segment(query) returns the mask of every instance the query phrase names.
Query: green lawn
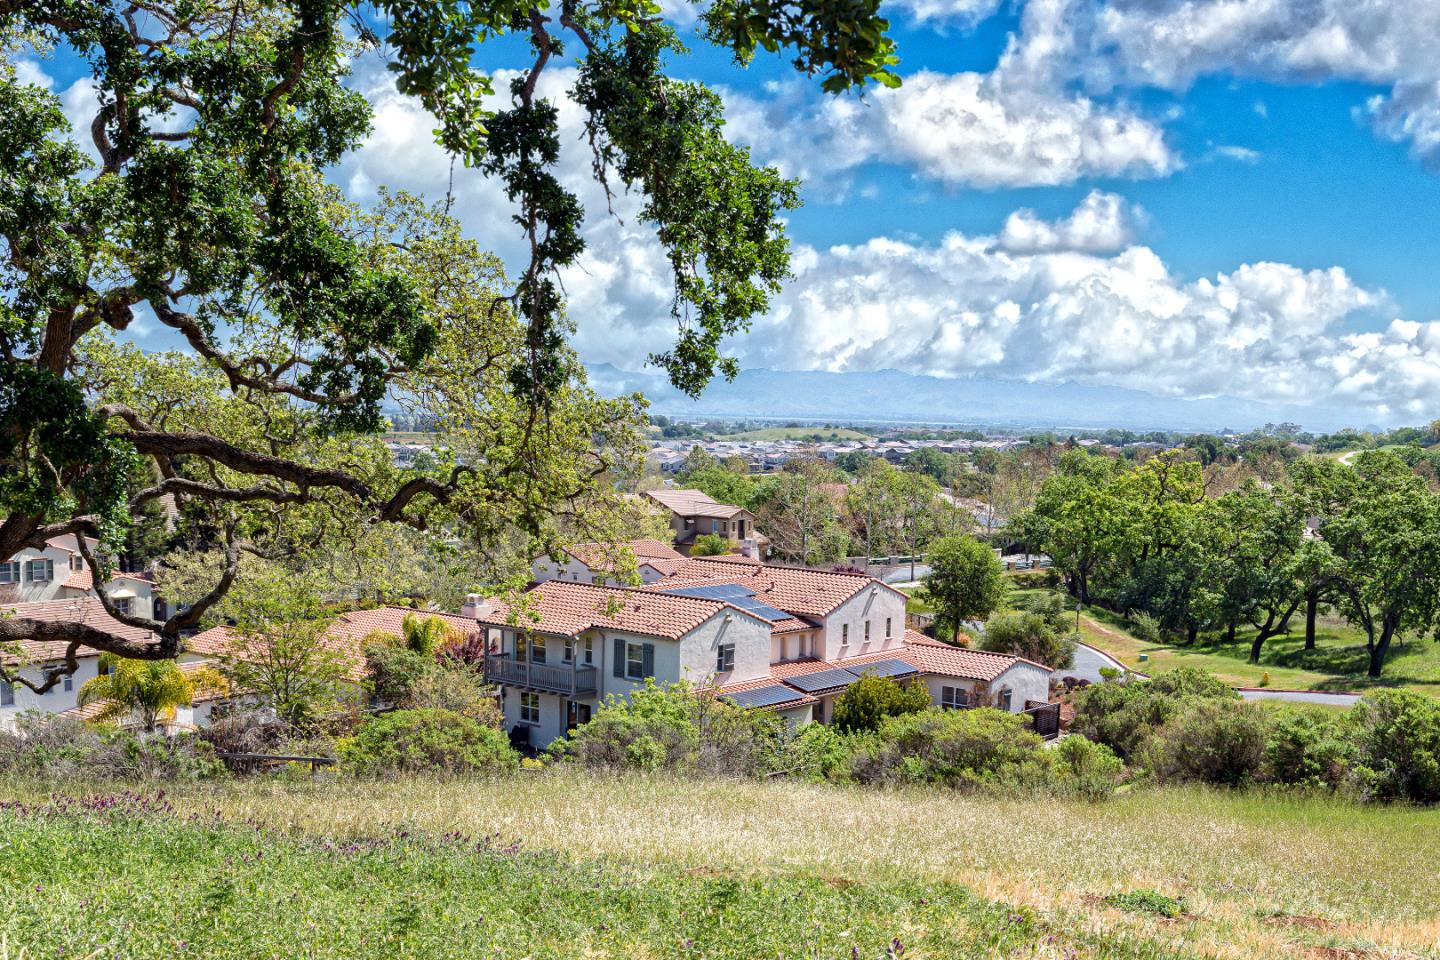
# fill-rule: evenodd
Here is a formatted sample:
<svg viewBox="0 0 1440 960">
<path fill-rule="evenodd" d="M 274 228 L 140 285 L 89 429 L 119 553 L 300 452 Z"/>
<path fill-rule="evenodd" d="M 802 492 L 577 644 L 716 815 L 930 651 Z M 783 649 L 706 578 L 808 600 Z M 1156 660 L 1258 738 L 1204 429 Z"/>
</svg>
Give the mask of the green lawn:
<svg viewBox="0 0 1440 960">
<path fill-rule="evenodd" d="M 1364 690 L 1399 687 L 1440 697 L 1440 645 L 1427 638 L 1410 637 L 1392 647 L 1381 678 L 1375 681 L 1366 675 L 1368 663 L 1363 634 L 1341 620 L 1321 618 L 1316 650 L 1304 651 L 1303 617 L 1293 620 L 1296 632 L 1271 638 L 1263 648 L 1259 665 L 1248 662 L 1251 633 L 1241 629 L 1234 644 L 1225 643 L 1223 635 L 1203 636 L 1194 646 L 1146 643 L 1131 636 L 1125 619 L 1093 605 L 1082 612 L 1081 631 L 1084 641 L 1113 655 L 1128 666 L 1150 674 L 1186 665 L 1203 669 L 1236 686 L 1260 686 L 1268 672 L 1270 687 L 1305 690 Z M 1016 594 L 1037 592 L 1040 588 L 1028 588 Z"/>
<path fill-rule="evenodd" d="M 816 427 L 772 427 L 725 435 L 716 438 L 726 440 L 804 440 L 818 437 L 824 441 L 862 440 L 869 439 L 870 435 L 856 430 L 844 428 L 826 428 Z"/>
<path fill-rule="evenodd" d="M 878 790 L 792 783 L 599 776 L 556 770 L 489 782 L 293 783 L 254 781 L 168 787 L 166 799 L 146 813 L 134 797 L 49 807 L 56 783 L 0 782 L 0 795 L 41 807 L 0 809 L 0 958 L 526 957 L 665 958 L 933 958 L 1392 957 L 1432 950 L 1440 935 L 1440 913 L 1433 896 L 1434 863 L 1440 862 L 1440 811 L 1356 806 L 1333 799 L 1194 789 L 1139 789 L 1104 803 L 968 796 L 930 789 Z M 1109 905 L 1150 901 L 1151 891 L 1185 901 L 1179 921 Z"/>
</svg>

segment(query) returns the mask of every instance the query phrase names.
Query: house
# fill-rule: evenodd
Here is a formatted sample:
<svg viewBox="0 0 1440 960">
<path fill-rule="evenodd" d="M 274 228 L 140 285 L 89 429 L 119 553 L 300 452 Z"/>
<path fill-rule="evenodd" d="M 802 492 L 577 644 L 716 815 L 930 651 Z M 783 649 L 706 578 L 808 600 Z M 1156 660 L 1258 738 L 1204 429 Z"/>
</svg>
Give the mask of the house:
<svg viewBox="0 0 1440 960">
<path fill-rule="evenodd" d="M 755 516 L 743 507 L 719 503 L 700 490 L 675 488 L 646 491 L 646 496 L 670 512 L 675 545 L 683 553 L 688 555 L 697 537 L 709 534 L 716 534 L 726 539 L 739 551 L 750 551 L 762 557 L 768 554 L 769 539 L 755 529 Z"/>
<path fill-rule="evenodd" d="M 532 579 L 538 583 L 559 580 L 617 586 L 622 585 L 615 572 L 627 568 L 632 558 L 642 583 L 652 583 L 673 572 L 685 560 L 684 556 L 668 544 L 654 538 L 644 538 L 621 543 L 579 543 L 563 548 L 559 557 L 541 556 L 532 563 Z"/>
<path fill-rule="evenodd" d="M 476 612 L 493 652 L 484 663 L 485 679 L 501 686 L 505 723 L 539 749 L 590 718 L 593 710 L 606 696 L 627 696 L 651 678 L 661 683 L 690 682 L 701 685 L 716 677 L 736 682 L 765 676 L 770 666 L 772 624 L 758 615 L 722 600 L 554 580 L 531 588 L 521 605 L 486 604 Z"/>
<path fill-rule="evenodd" d="M 45 694 L 37 694 L 21 684 L 10 684 L 0 679 L 0 728 L 12 728 L 16 716 L 29 709 L 56 714 L 77 709 L 79 690 L 86 682 L 99 674 L 101 651 L 82 646 L 77 651 L 79 666 L 75 673 L 64 677 Z M 0 608 L 0 615 L 54 622 L 67 621 L 80 622 L 103 630 L 128 641 L 142 641 L 155 636 L 148 631 L 121 623 L 110 616 L 96 597 L 81 595 L 67 598 L 7 604 Z M 63 670 L 67 645 L 61 642 L 23 640 L 0 649 L 0 661 L 9 669 L 38 684 L 49 674 Z"/>
<path fill-rule="evenodd" d="M 1048 699 L 1050 668 L 1009 655 L 951 647 L 905 629 L 905 595 L 871 576 L 767 564 L 745 557 L 687 558 L 672 574 L 639 589 L 623 589 L 556 579 L 533 587 L 517 605 L 475 603 L 471 609 L 490 640 L 484 676 L 501 687 L 505 722 L 525 742 L 539 749 L 588 719 L 605 696 L 626 696 L 649 678 L 661 683 L 685 681 L 744 706 L 774 710 L 793 724 L 830 721 L 836 699 L 865 673 L 923 681 L 936 705 L 951 708 L 995 706 L 1017 713 Z"/>
<path fill-rule="evenodd" d="M 0 564 L 0 602 L 38 602 L 96 596 L 93 575 L 80 552 L 75 534 L 47 539 L 44 548 L 27 548 Z M 163 603 L 157 601 L 153 574 L 116 572 L 106 586 L 107 594 L 122 612 L 150 618 L 164 615 Z M 98 549 L 99 541 L 88 537 L 86 543 L 92 554 Z"/>
</svg>

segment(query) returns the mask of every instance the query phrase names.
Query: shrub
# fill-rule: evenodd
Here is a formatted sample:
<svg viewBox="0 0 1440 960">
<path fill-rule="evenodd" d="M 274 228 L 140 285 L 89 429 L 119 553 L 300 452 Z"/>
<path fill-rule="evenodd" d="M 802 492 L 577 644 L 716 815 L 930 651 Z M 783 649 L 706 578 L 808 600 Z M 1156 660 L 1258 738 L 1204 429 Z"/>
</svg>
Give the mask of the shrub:
<svg viewBox="0 0 1440 960">
<path fill-rule="evenodd" d="M 44 779 L 194 781 L 224 777 L 226 770 L 209 744 L 189 733 L 171 736 L 90 725 L 77 718 L 28 711 L 17 716 L 13 731 L 0 731 L 0 773 L 15 773 Z"/>
<path fill-rule="evenodd" d="M 1269 716 L 1259 705 L 1233 700 L 1206 699 L 1196 701 L 1159 730 L 1143 751 L 1145 765 L 1162 779 L 1184 781 L 1192 780 L 1229 786 L 1246 785 L 1258 779 L 1266 759 L 1269 736 Z"/>
<path fill-rule="evenodd" d="M 451 667 L 437 666 L 433 669 L 424 672 L 414 681 L 407 694 L 398 705 L 406 709 L 440 709 L 462 714 L 487 726 L 499 729 L 503 726 L 503 713 L 496 698 L 482 677 L 466 666 Z"/>
<path fill-rule="evenodd" d="M 924 684 L 917 681 L 901 683 L 891 678 L 866 674 L 846 690 L 835 702 L 833 723 L 840 732 L 871 731 L 877 729 L 885 718 L 928 709 L 931 704 L 930 695 Z"/>
<path fill-rule="evenodd" d="M 569 739 L 558 741 L 550 747 L 553 754 L 591 767 L 646 770 L 691 769 L 714 774 L 751 775 L 777 770 L 786 734 L 784 719 L 770 711 L 746 710 L 707 695 L 696 694 L 683 684 L 663 686 L 651 680 L 641 689 L 632 692 L 629 698 L 612 697 L 599 707 L 592 720 L 573 731 Z"/>
<path fill-rule="evenodd" d="M 1054 783 L 1062 789 L 1088 799 L 1101 799 L 1112 794 L 1123 771 L 1123 761 L 1108 747 L 1074 734 L 1061 739 L 1050 752 L 1054 759 L 1053 770 Z"/>
<path fill-rule="evenodd" d="M 1145 611 L 1137 611 L 1130 616 L 1129 621 L 1130 632 L 1138 640 L 1148 643 L 1158 643 L 1161 639 L 1161 625 L 1159 619 Z"/>
<path fill-rule="evenodd" d="M 1130 758 L 1153 733 L 1183 711 L 1190 702 L 1203 699 L 1239 699 L 1235 692 L 1209 674 L 1194 668 L 1180 668 L 1159 675 L 1151 680 L 1129 680 L 1123 683 L 1107 682 L 1088 686 L 1076 691 L 1073 698 L 1076 714 L 1070 730 L 1091 740 L 1109 746 L 1123 757 Z"/>
<path fill-rule="evenodd" d="M 1052 566 L 1044 569 L 1022 571 L 1016 572 L 1008 575 L 1010 582 L 1019 588 L 1038 587 L 1055 588 L 1060 586 L 1061 580 L 1060 572 Z"/>
<path fill-rule="evenodd" d="M 996 614 L 989 619 L 981 639 L 981 649 L 1010 654 L 1042 663 L 1057 669 L 1064 669 L 1074 664 L 1075 641 L 1064 637 L 1056 630 L 1045 613 L 1020 611 Z"/>
<path fill-rule="evenodd" d="M 1272 782 L 1291 785 L 1338 787 L 1344 779 L 1354 752 L 1354 744 L 1348 739 L 1346 726 L 1335 718 L 1317 711 L 1282 709 L 1273 714 L 1266 750 L 1266 779 Z"/>
<path fill-rule="evenodd" d="M 810 723 L 786 737 L 777 769 L 789 776 L 812 781 L 846 781 L 850 778 L 851 758 L 855 751 L 858 737 L 841 733 L 832 725 Z"/>
<path fill-rule="evenodd" d="M 1150 889 L 1144 889 L 1108 895 L 1103 899 L 1106 904 L 1131 912 L 1155 914 L 1166 918 L 1175 919 L 1184 915 L 1187 905 L 1183 898 L 1176 898 Z"/>
<path fill-rule="evenodd" d="M 1000 782 L 1003 776 L 1015 774 L 1022 764 L 1034 760 L 1044 744 L 1040 737 L 1027 729 L 1026 720 L 1019 715 L 986 708 L 955 711 L 933 709 L 886 719 L 875 735 L 863 744 L 851 762 L 854 778 L 866 783 L 906 781 L 944 784 L 958 787 Z"/>
<path fill-rule="evenodd" d="M 1355 780 L 1366 794 L 1383 799 L 1401 799 L 1424 803 L 1440 802 L 1440 702 L 1423 695 L 1406 691 L 1383 691 L 1365 696 L 1351 711 L 1348 720 L 1356 751 L 1353 773 Z"/>
<path fill-rule="evenodd" d="M 691 556 L 716 556 L 728 554 L 731 548 L 730 542 L 724 537 L 716 533 L 706 533 L 695 538 L 691 551 Z"/>
<path fill-rule="evenodd" d="M 373 695 L 381 702 L 400 707 L 406 702 L 411 690 L 421 677 L 435 669 L 435 658 L 403 646 L 376 643 L 366 647 L 365 651 L 368 667 L 368 685 Z"/>
<path fill-rule="evenodd" d="M 516 767 L 519 758 L 505 735 L 498 730 L 451 711 L 428 709 L 424 710 L 402 710 L 377 716 L 361 725 L 353 736 L 338 742 L 337 752 L 346 770 L 365 776 L 411 773 L 469 774 L 497 772 Z"/>
</svg>

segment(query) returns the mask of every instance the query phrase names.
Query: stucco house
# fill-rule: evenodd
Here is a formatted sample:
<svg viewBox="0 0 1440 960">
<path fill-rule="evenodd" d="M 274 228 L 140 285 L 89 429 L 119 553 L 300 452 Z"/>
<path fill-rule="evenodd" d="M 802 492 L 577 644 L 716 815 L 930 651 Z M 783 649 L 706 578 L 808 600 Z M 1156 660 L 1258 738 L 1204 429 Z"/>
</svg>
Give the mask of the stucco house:
<svg viewBox="0 0 1440 960">
<path fill-rule="evenodd" d="M 587 719 L 606 695 L 627 695 L 650 677 L 663 684 L 684 680 L 743 706 L 774 710 L 795 724 L 830 721 L 836 699 L 865 673 L 923 682 L 936 705 L 951 708 L 993 706 L 1016 712 L 1048 699 L 1050 668 L 1014 656 L 952 647 L 905 629 L 905 594 L 867 575 L 766 564 L 744 557 L 689 558 L 671 574 L 638 590 L 555 580 L 535 586 L 516 607 L 473 600 L 472 610 L 490 640 L 485 677 L 501 687 L 506 725 L 532 746 L 541 748 Z"/>
<path fill-rule="evenodd" d="M 623 585 L 615 574 L 632 562 L 643 584 L 652 583 L 674 572 L 686 558 L 669 544 L 653 538 L 643 538 L 620 543 L 578 543 L 563 548 L 557 557 L 541 556 L 532 563 L 532 580 L 537 583 L 559 580 L 615 586 Z"/>
<path fill-rule="evenodd" d="M 27 548 L 0 564 L 0 602 L 38 602 L 96 596 L 93 577 L 79 549 L 75 534 L 48 539 L 43 549 Z M 106 586 L 107 594 L 121 611 L 150 618 L 157 617 L 157 600 L 153 575 L 145 573 L 115 572 Z M 86 543 L 92 554 L 98 549 L 99 541 L 88 537 Z M 158 614 L 164 616 L 162 602 Z"/>
<path fill-rule="evenodd" d="M 755 516 L 743 507 L 719 503 L 700 490 L 679 488 L 667 488 L 646 491 L 645 496 L 669 511 L 676 549 L 685 554 L 689 554 L 697 537 L 709 534 L 719 535 L 731 543 L 735 550 L 759 557 L 768 556 L 769 539 L 755 529 Z"/>
</svg>

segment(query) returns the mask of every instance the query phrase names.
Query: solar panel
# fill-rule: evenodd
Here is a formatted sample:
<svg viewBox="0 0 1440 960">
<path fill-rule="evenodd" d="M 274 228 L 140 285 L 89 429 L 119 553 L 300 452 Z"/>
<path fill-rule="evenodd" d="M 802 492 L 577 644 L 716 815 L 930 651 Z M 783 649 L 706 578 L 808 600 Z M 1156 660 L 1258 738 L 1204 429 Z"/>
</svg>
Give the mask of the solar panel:
<svg viewBox="0 0 1440 960">
<path fill-rule="evenodd" d="M 777 684 L 723 695 L 724 698 L 743 708 L 766 707 L 801 700 L 803 695 L 782 685 Z"/>
<path fill-rule="evenodd" d="M 861 665 L 857 665 L 845 668 L 858 675 L 869 673 L 882 677 L 898 677 L 912 675 L 918 673 L 917 668 L 907 662 L 897 659 L 887 659 Z"/>
<path fill-rule="evenodd" d="M 753 591 L 741 584 L 719 584 L 671 589 L 664 591 L 671 594 L 709 599 L 722 600 L 772 622 L 790 618 L 791 614 L 755 599 Z"/>
<path fill-rule="evenodd" d="M 847 686 L 856 682 L 859 678 L 856 674 L 840 667 L 827 670 L 785 678 L 786 683 L 808 693 Z"/>
</svg>

